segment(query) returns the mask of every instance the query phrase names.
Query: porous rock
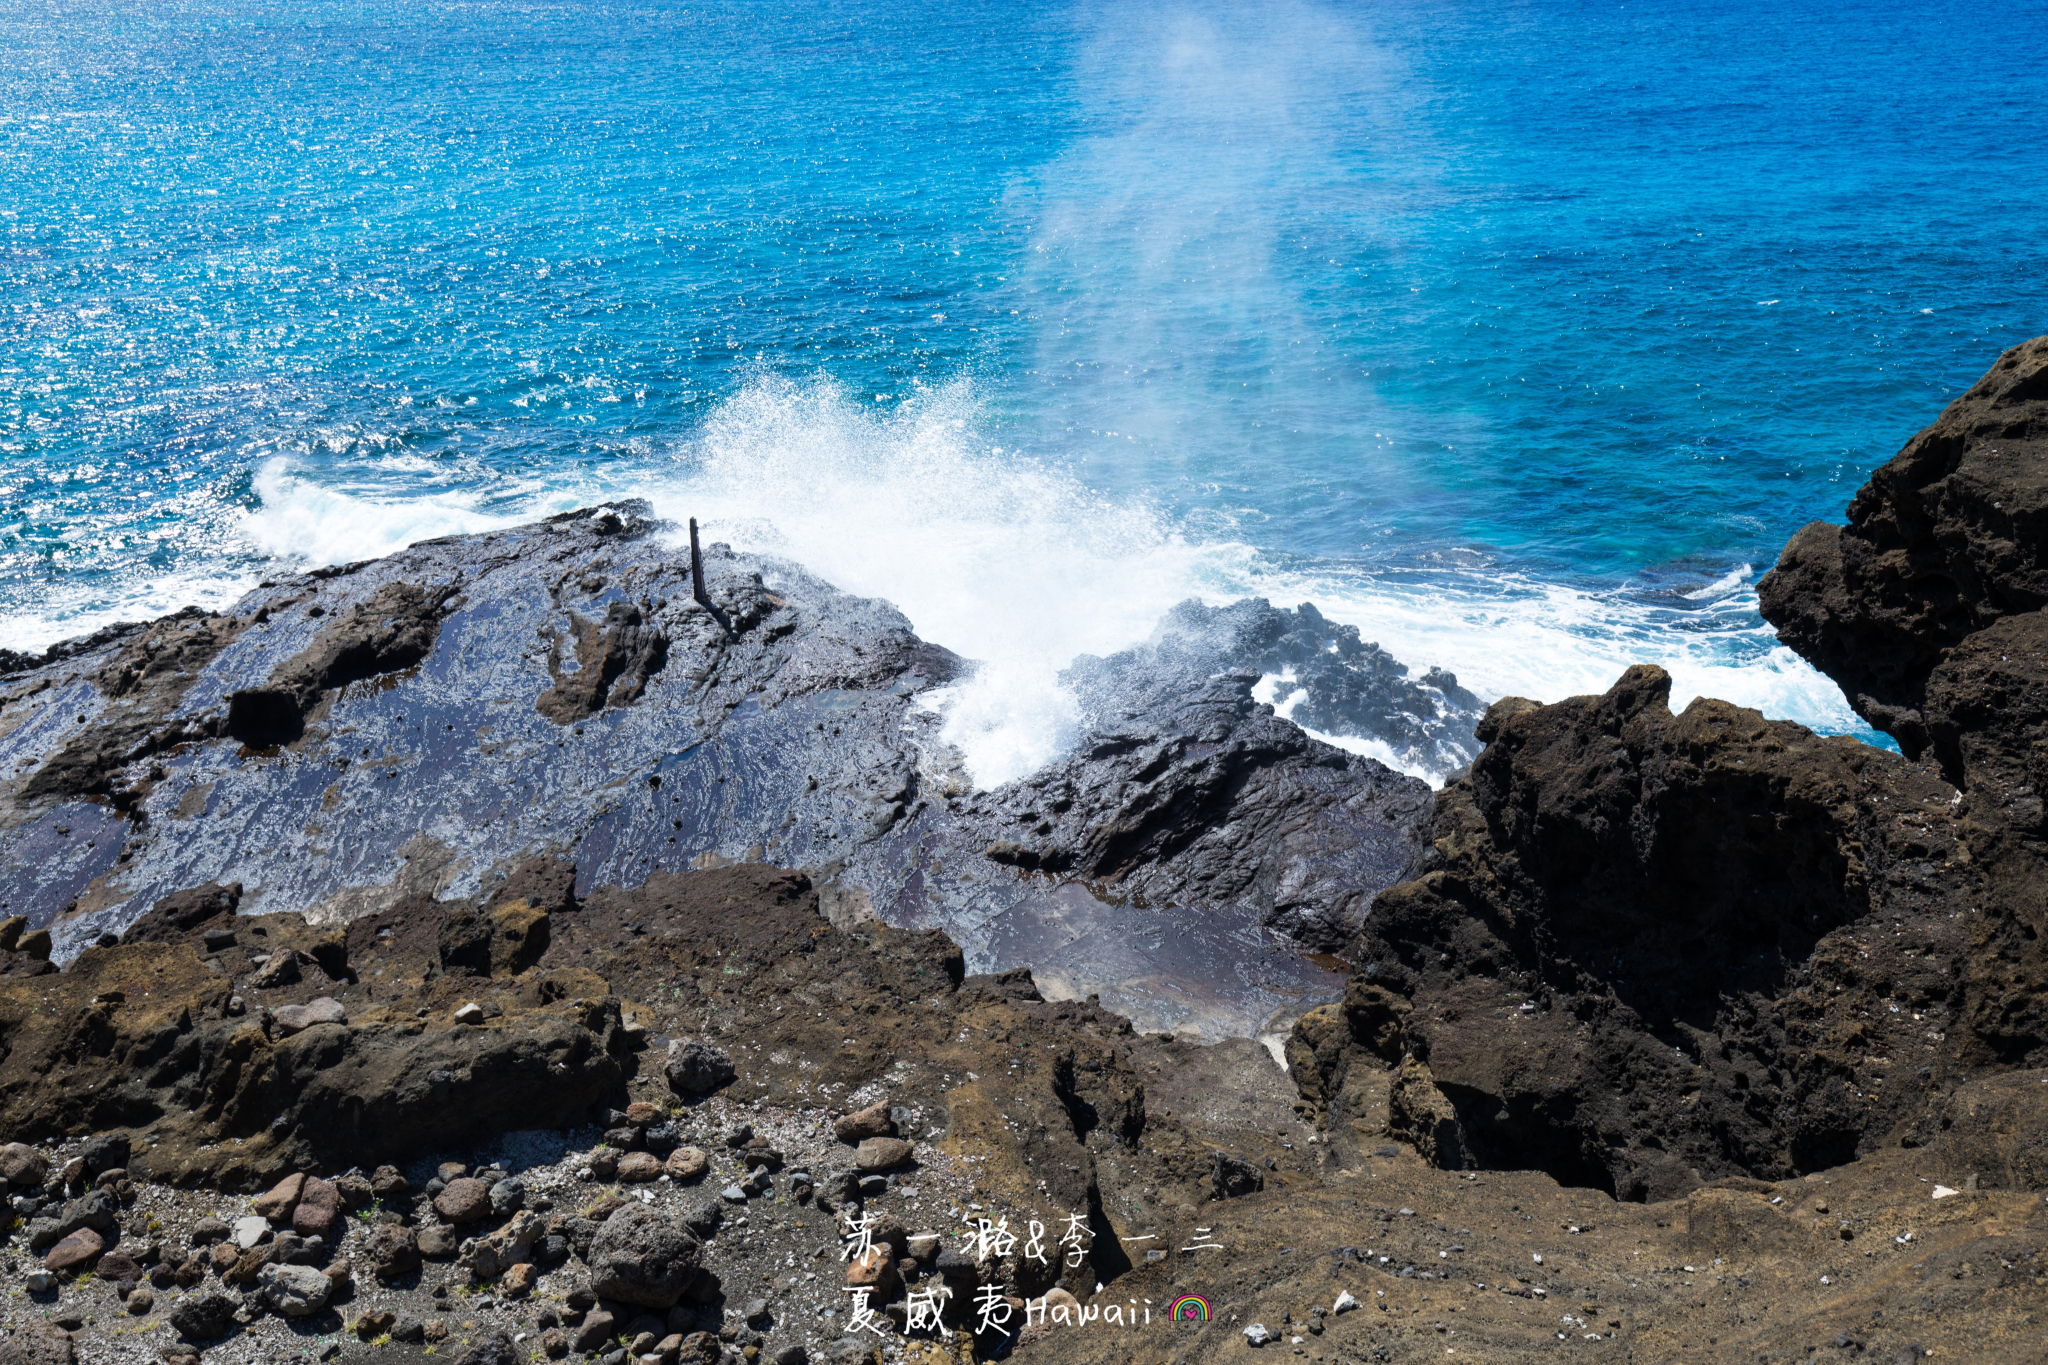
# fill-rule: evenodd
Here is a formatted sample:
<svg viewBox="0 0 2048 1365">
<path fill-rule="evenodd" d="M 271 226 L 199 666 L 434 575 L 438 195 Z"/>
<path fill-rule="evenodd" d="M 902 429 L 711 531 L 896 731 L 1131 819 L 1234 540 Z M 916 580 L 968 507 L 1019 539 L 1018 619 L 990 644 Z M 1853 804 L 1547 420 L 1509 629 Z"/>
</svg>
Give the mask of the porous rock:
<svg viewBox="0 0 2048 1365">
<path fill-rule="evenodd" d="M 636 1202 L 619 1209 L 604 1222 L 591 1243 L 589 1257 L 591 1290 L 599 1296 L 642 1307 L 665 1310 L 678 1301 L 699 1270 L 700 1245 L 683 1226 Z"/>
</svg>

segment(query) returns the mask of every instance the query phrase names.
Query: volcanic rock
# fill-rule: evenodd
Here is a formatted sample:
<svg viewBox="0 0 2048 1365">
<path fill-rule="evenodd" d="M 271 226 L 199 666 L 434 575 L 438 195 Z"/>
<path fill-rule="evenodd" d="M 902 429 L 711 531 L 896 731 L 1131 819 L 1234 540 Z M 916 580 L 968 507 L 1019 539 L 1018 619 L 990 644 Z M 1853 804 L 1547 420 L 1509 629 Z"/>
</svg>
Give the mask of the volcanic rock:
<svg viewBox="0 0 2048 1365">
<path fill-rule="evenodd" d="M 334 1286 L 328 1275 L 313 1267 L 275 1264 L 263 1266 L 257 1281 L 264 1298 L 275 1310 L 289 1317 L 311 1316 L 326 1306 Z"/>
<path fill-rule="evenodd" d="M 342 1214 L 340 1191 L 334 1183 L 318 1178 L 307 1178 L 291 1216 L 292 1230 L 304 1237 L 318 1236 L 332 1240 L 336 1225 Z"/>
<path fill-rule="evenodd" d="M 675 1040 L 670 1044 L 665 1074 L 672 1089 L 678 1094 L 693 1095 L 708 1093 L 731 1083 L 736 1075 L 731 1059 L 719 1049 L 695 1040 Z"/>
<path fill-rule="evenodd" d="M 894 1126 L 889 1116 L 886 1100 L 860 1111 L 840 1117 L 834 1121 L 834 1135 L 840 1142 L 857 1144 L 866 1139 L 894 1135 Z"/>
<path fill-rule="evenodd" d="M 54 1323 L 31 1320 L 0 1341 L 0 1365 L 74 1365 L 76 1358 L 72 1335 Z"/>
<path fill-rule="evenodd" d="M 288 1223 L 307 1183 L 304 1173 L 294 1173 L 287 1176 L 272 1188 L 251 1202 L 253 1213 L 273 1223 Z"/>
<path fill-rule="evenodd" d="M 906 1163 L 911 1157 L 913 1150 L 912 1144 L 897 1138 L 876 1137 L 863 1140 L 855 1151 L 855 1162 L 858 1169 L 865 1172 L 878 1172 L 891 1170 Z"/>
<path fill-rule="evenodd" d="M 458 1225 L 478 1221 L 490 1214 L 490 1184 L 476 1177 L 460 1177 L 451 1181 L 433 1200 L 435 1210 L 450 1223 Z"/>
<path fill-rule="evenodd" d="M 90 1228 L 80 1228 L 57 1241 L 44 1257 L 44 1268 L 58 1272 L 88 1268 L 100 1255 L 106 1246 L 106 1239 L 99 1233 Z"/>
<path fill-rule="evenodd" d="M 665 1310 L 677 1303 L 699 1269 L 700 1245 L 683 1226 L 638 1203 L 630 1203 L 605 1220 L 592 1242 L 589 1254 L 591 1290 L 599 1296 L 643 1307 Z"/>
</svg>

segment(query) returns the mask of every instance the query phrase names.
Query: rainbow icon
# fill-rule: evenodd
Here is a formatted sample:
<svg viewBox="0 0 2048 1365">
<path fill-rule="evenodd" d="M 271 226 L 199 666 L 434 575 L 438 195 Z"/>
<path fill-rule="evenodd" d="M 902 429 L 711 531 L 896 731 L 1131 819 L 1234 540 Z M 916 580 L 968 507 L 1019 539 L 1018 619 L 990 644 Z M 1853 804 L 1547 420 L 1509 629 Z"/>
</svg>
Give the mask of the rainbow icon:
<svg viewBox="0 0 2048 1365">
<path fill-rule="evenodd" d="M 1207 1323 L 1210 1318 L 1210 1305 L 1206 1299 L 1198 1296 L 1185 1296 L 1176 1300 L 1171 1307 L 1170 1320 L 1174 1322 L 1186 1322 Z"/>
</svg>

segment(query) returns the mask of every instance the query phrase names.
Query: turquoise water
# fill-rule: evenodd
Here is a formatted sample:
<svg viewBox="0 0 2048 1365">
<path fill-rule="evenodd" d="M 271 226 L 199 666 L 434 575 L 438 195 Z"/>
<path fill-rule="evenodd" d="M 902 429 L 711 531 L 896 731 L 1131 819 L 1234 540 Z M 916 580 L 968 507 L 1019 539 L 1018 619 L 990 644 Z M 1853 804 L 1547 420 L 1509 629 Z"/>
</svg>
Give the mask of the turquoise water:
<svg viewBox="0 0 2048 1365">
<path fill-rule="evenodd" d="M 1055 673 L 1076 652 L 1124 645 L 1184 595 L 1310 597 L 1417 668 L 1442 663 L 1487 696 L 1595 690 L 1635 658 L 1665 662 L 1680 683 L 1830 729 L 1856 728 L 1835 689 L 1780 649 L 1756 616 L 1752 585 L 1794 527 L 1839 513 L 1861 479 L 2009 345 L 2048 328 L 2047 14 L 1986 4 L 1384 5 L 468 4 L 0 4 L 0 8 L 0 642 L 23 646 L 192 601 L 224 602 L 285 561 L 338 561 L 628 493 L 901 603 L 923 632 L 989 665 L 944 703 L 979 775 L 1010 776 L 1056 752 L 1074 722 Z"/>
</svg>

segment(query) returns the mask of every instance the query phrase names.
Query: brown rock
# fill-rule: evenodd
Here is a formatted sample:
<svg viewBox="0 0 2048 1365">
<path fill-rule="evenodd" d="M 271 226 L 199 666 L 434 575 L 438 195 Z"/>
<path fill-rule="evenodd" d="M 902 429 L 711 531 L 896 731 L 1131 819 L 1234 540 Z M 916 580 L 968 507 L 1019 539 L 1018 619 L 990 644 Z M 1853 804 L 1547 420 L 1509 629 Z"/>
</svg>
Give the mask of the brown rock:
<svg viewBox="0 0 2048 1365">
<path fill-rule="evenodd" d="M 126 1310 L 133 1315 L 140 1316 L 147 1315 L 154 1308 L 154 1294 L 148 1285 L 139 1285 L 126 1296 L 125 1304 Z"/>
<path fill-rule="evenodd" d="M 323 1179 L 311 1178 L 306 1180 L 291 1218 L 292 1228 L 302 1236 L 320 1236 L 333 1243 L 335 1225 L 341 1214 L 341 1197 L 337 1186 Z"/>
<path fill-rule="evenodd" d="M 361 1340 L 368 1342 L 380 1336 L 387 1335 L 396 1323 L 396 1314 L 389 1310 L 364 1313 L 357 1321 L 352 1330 Z"/>
<path fill-rule="evenodd" d="M 887 1247 L 893 1256 L 900 1257 L 908 1254 L 910 1235 L 906 1226 L 896 1217 L 887 1213 L 874 1213 L 869 1215 L 867 1227 L 871 1245 Z"/>
<path fill-rule="evenodd" d="M 666 1112 L 661 1106 L 645 1101 L 636 1101 L 629 1104 L 626 1110 L 627 1122 L 637 1126 L 645 1126 L 658 1123 L 666 1119 Z"/>
<path fill-rule="evenodd" d="M 621 1158 L 616 1178 L 622 1183 L 642 1183 L 656 1180 L 663 1172 L 664 1168 L 662 1160 L 647 1152 L 628 1152 Z"/>
<path fill-rule="evenodd" d="M 381 1283 L 388 1284 L 418 1270 L 421 1263 L 421 1253 L 417 1237 L 411 1229 L 392 1224 L 380 1224 L 371 1233 L 368 1252 L 374 1277 Z"/>
<path fill-rule="evenodd" d="M 910 1159 L 914 1145 L 901 1139 L 885 1137 L 864 1139 L 855 1150 L 855 1164 L 862 1172 L 882 1172 L 901 1166 Z"/>
<path fill-rule="evenodd" d="M 217 1242 L 212 1245 L 209 1254 L 210 1259 L 216 1272 L 223 1274 L 236 1263 L 240 1255 L 238 1248 L 232 1242 Z"/>
<path fill-rule="evenodd" d="M 560 1327 L 552 1327 L 543 1332 L 541 1338 L 542 1351 L 551 1359 L 561 1359 L 568 1354 L 570 1347 L 569 1337 Z"/>
<path fill-rule="evenodd" d="M 276 1224 L 289 1222 L 306 1183 L 306 1177 L 301 1173 L 293 1173 L 280 1181 L 268 1191 L 252 1201 L 252 1211 Z"/>
<path fill-rule="evenodd" d="M 871 1290 L 876 1301 L 888 1298 L 897 1284 L 897 1276 L 890 1250 L 883 1246 L 871 1246 L 868 1250 L 853 1258 L 847 1267 L 846 1282 L 848 1288 L 866 1288 Z"/>
<path fill-rule="evenodd" d="M 833 1124 L 834 1135 L 841 1142 L 855 1144 L 874 1138 L 894 1136 L 895 1130 L 886 1101 L 863 1110 L 840 1117 Z"/>
<path fill-rule="evenodd" d="M 500 1281 L 501 1286 L 505 1293 L 512 1297 L 522 1297 L 531 1291 L 538 1277 L 538 1271 L 531 1262 L 521 1262 L 512 1266 L 505 1272 Z"/>
<path fill-rule="evenodd" d="M 40 1187 L 47 1177 L 48 1159 L 37 1149 L 22 1143 L 14 1142 L 0 1148 L 0 1177 L 11 1185 L 25 1187 Z"/>
<path fill-rule="evenodd" d="M 105 1238 L 91 1228 L 81 1228 L 60 1240 L 49 1250 L 44 1259 L 45 1267 L 53 1271 L 63 1271 L 87 1268 L 101 1255 L 106 1246 Z"/>
<path fill-rule="evenodd" d="M 719 1335 L 700 1331 L 689 1335 L 684 1338 L 677 1354 L 678 1365 L 715 1365 L 722 1357 L 722 1347 Z"/>
<path fill-rule="evenodd" d="M 419 1230 L 417 1237 L 417 1246 L 422 1257 L 432 1260 L 444 1260 L 451 1259 L 458 1254 L 462 1237 L 455 1228 L 444 1226 L 430 1226 Z"/>
<path fill-rule="evenodd" d="M 224 1283 L 239 1285 L 251 1285 L 256 1283 L 264 1267 L 270 1263 L 277 1250 L 275 1243 L 269 1243 L 240 1253 L 229 1267 L 220 1273 Z"/>
<path fill-rule="evenodd" d="M 489 1186 L 485 1181 L 470 1177 L 462 1177 L 449 1182 L 447 1186 L 433 1201 L 435 1210 L 450 1223 L 460 1225 L 481 1220 L 489 1214 Z"/>
<path fill-rule="evenodd" d="M 708 1158 L 702 1150 L 691 1146 L 682 1146 L 670 1153 L 664 1165 L 667 1174 L 678 1183 L 691 1181 L 701 1178 L 708 1170 Z"/>
<path fill-rule="evenodd" d="M 99 1278 L 116 1284 L 141 1280 L 142 1268 L 128 1252 L 116 1250 L 102 1256 L 95 1270 Z"/>
</svg>

